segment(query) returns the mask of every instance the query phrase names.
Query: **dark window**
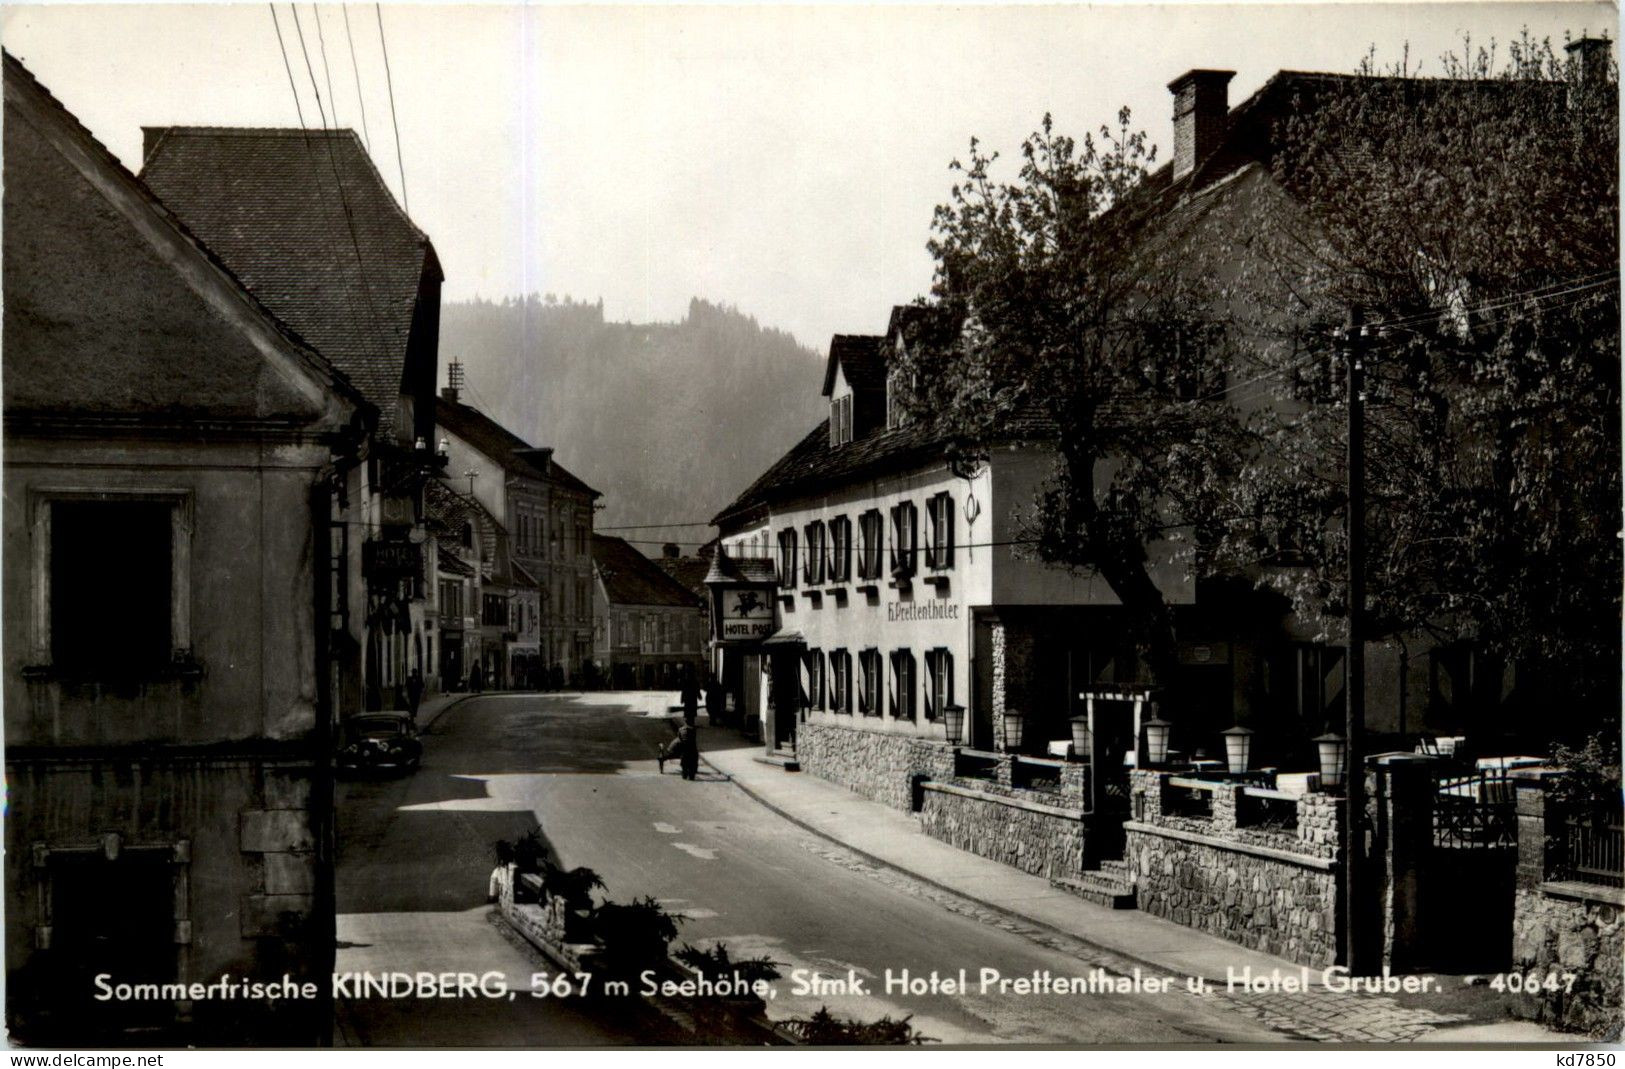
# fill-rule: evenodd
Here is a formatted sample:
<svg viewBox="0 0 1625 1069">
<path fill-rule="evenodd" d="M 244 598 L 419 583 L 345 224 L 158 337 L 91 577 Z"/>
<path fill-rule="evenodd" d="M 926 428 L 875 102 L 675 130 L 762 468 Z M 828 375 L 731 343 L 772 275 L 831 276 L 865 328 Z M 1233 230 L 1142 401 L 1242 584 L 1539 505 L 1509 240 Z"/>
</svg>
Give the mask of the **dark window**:
<svg viewBox="0 0 1625 1069">
<path fill-rule="evenodd" d="M 952 704 L 953 660 L 951 652 L 944 647 L 925 652 L 927 676 L 925 719 L 934 721 L 940 716 L 948 704 Z"/>
<path fill-rule="evenodd" d="M 823 673 L 824 658 L 821 650 L 811 648 L 805 655 L 805 666 L 807 678 L 807 690 L 804 697 L 807 707 L 813 709 L 823 709 L 825 705 L 825 691 Z"/>
<path fill-rule="evenodd" d="M 110 677 L 146 675 L 172 658 L 172 505 L 155 502 L 57 501 L 51 507 L 50 588 L 51 653 L 53 664 L 65 672 Z"/>
<path fill-rule="evenodd" d="M 797 534 L 793 527 L 780 532 L 778 537 L 780 558 L 779 563 L 779 581 L 781 586 L 788 589 L 796 586 L 798 557 Z"/>
<path fill-rule="evenodd" d="M 892 684 L 890 694 L 890 711 L 894 718 L 916 720 L 916 661 L 912 652 L 905 649 L 892 652 Z"/>
<path fill-rule="evenodd" d="M 863 579 L 875 579 L 881 577 L 882 571 L 884 532 L 884 519 L 879 509 L 871 509 L 860 515 L 859 577 Z"/>
<path fill-rule="evenodd" d="M 483 598 L 483 613 L 482 624 L 489 626 L 505 626 L 507 622 L 506 599 L 501 595 L 486 594 Z"/>
<path fill-rule="evenodd" d="M 928 518 L 930 527 L 926 548 L 927 566 L 934 569 L 947 569 L 952 567 L 954 551 L 954 513 L 953 500 L 949 492 L 942 492 L 932 497 L 928 504 Z"/>
<path fill-rule="evenodd" d="M 904 501 L 891 508 L 893 539 L 891 555 L 891 567 L 894 574 L 900 578 L 911 576 L 915 572 L 918 538 L 918 523 L 916 506 L 911 502 Z"/>
<path fill-rule="evenodd" d="M 837 584 L 849 582 L 851 577 L 851 554 L 852 534 L 850 520 L 845 516 L 838 516 L 829 521 L 829 540 L 830 544 L 829 565 L 829 581 Z"/>
<path fill-rule="evenodd" d="M 831 415 L 830 424 L 831 446 L 837 446 L 851 442 L 853 438 L 853 397 L 849 394 L 831 401 Z"/>
<path fill-rule="evenodd" d="M 860 651 L 860 670 L 861 676 L 858 697 L 858 711 L 865 716 L 881 716 L 881 690 L 883 669 L 880 651 L 873 649 Z"/>
<path fill-rule="evenodd" d="M 805 526 L 805 554 L 803 568 L 804 582 L 810 587 L 822 585 L 825 580 L 825 528 L 822 521 L 813 521 Z"/>
<path fill-rule="evenodd" d="M 847 714 L 852 712 L 851 697 L 851 656 L 845 649 L 831 651 L 829 658 L 829 665 L 831 682 L 830 707 L 833 712 Z"/>
</svg>

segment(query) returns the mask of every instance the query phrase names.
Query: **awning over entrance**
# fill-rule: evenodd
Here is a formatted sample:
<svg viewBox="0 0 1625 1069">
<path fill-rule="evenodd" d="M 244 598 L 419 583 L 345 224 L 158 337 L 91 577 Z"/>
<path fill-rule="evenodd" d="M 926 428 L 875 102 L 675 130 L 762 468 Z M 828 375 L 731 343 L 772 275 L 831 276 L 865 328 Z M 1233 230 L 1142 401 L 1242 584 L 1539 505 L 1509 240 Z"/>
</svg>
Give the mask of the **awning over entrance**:
<svg viewBox="0 0 1625 1069">
<path fill-rule="evenodd" d="M 763 640 L 762 645 L 767 646 L 805 645 L 805 638 L 800 630 L 786 628 L 778 631 Z"/>
</svg>

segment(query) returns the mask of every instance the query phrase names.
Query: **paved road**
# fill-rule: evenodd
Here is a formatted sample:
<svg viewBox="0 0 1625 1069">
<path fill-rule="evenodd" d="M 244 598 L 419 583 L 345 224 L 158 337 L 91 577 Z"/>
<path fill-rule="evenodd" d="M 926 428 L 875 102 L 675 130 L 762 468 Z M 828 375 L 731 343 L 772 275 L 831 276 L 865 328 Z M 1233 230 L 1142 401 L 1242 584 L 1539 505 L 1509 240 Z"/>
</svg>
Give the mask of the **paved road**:
<svg viewBox="0 0 1625 1069">
<path fill-rule="evenodd" d="M 887 994 L 880 986 L 886 970 L 925 976 L 993 968 L 1010 977 L 1048 972 L 1056 976 L 1084 976 L 1099 964 L 1003 928 L 980 910 L 945 905 L 942 894 L 876 870 L 763 808 L 720 777 L 685 783 L 672 767 L 658 775 L 652 753 L 671 733 L 665 723 L 616 707 L 534 695 L 492 695 L 455 704 L 431 728 L 424 767 L 408 780 L 347 785 L 341 794 L 339 882 L 340 936 L 370 946 L 341 950 L 340 968 L 360 968 L 359 961 L 491 961 L 518 954 L 481 918 L 492 842 L 540 825 L 563 864 L 596 869 L 618 902 L 649 895 L 686 917 L 679 942 L 726 943 L 735 956 L 765 953 L 781 963 L 785 975 L 768 1010 L 774 1018 L 808 1015 L 820 1007 L 864 1020 L 911 1015 L 920 1032 L 948 1043 L 1268 1042 L 1282 1037 L 1214 1002 L 1177 991 L 1164 995 Z M 482 1007 L 489 1020 L 469 1022 L 483 1036 L 500 1034 L 505 1013 L 522 1014 L 507 1043 L 638 1042 L 623 1023 L 594 1021 L 575 1008 L 521 1004 Z M 858 977 L 866 993 L 794 993 L 792 969 L 829 979 Z M 401 1023 L 373 1015 L 371 1026 L 394 1036 Z"/>
</svg>

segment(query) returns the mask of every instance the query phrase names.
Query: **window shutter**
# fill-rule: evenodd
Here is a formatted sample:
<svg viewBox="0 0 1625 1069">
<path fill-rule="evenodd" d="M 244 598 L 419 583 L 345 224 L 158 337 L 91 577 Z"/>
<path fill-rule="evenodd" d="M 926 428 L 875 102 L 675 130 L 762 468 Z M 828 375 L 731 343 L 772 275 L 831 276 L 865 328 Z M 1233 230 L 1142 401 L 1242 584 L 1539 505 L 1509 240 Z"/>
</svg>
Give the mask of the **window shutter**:
<svg viewBox="0 0 1625 1069">
<path fill-rule="evenodd" d="M 945 529 L 944 533 L 942 559 L 939 563 L 939 567 L 952 569 L 954 562 L 955 523 L 955 513 L 952 498 L 944 495 L 942 510 Z"/>
<path fill-rule="evenodd" d="M 936 550 L 939 530 L 940 497 L 933 497 L 928 504 L 928 535 L 925 547 L 926 567 L 931 568 L 939 567 Z"/>
</svg>

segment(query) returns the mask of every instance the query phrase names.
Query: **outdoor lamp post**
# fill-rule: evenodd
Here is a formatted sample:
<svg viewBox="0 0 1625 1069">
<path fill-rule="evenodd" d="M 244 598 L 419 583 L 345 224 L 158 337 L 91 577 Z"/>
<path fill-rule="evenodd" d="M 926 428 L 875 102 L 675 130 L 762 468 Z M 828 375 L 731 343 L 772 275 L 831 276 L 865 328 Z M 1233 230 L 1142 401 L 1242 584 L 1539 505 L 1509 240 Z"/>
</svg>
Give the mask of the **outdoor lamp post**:
<svg viewBox="0 0 1625 1069">
<path fill-rule="evenodd" d="M 1254 731 L 1241 725 L 1235 725 L 1221 733 L 1224 738 L 1228 770 L 1232 773 L 1245 773 L 1249 769 L 1250 754 Z"/>
<path fill-rule="evenodd" d="M 1070 720 L 1072 743 L 1074 757 L 1080 760 L 1089 758 L 1092 751 L 1092 734 L 1089 728 L 1087 716 L 1078 716 Z"/>
<path fill-rule="evenodd" d="M 1005 751 L 1010 752 L 1015 752 L 1019 750 L 1023 737 L 1023 715 L 1020 711 L 1012 709 L 1006 709 L 1002 719 Z"/>
<path fill-rule="evenodd" d="M 944 707 L 944 723 L 945 735 L 948 742 L 956 745 L 960 742 L 965 710 L 964 705 L 954 704 L 949 704 Z"/>
<path fill-rule="evenodd" d="M 1333 731 L 1313 739 L 1318 749 L 1320 767 L 1321 787 L 1327 790 L 1343 788 L 1346 775 L 1347 751 L 1347 740 Z"/>
<path fill-rule="evenodd" d="M 1155 715 L 1143 725 L 1145 736 L 1145 763 L 1147 767 L 1158 767 L 1166 763 L 1169 737 L 1172 725 Z"/>
</svg>

